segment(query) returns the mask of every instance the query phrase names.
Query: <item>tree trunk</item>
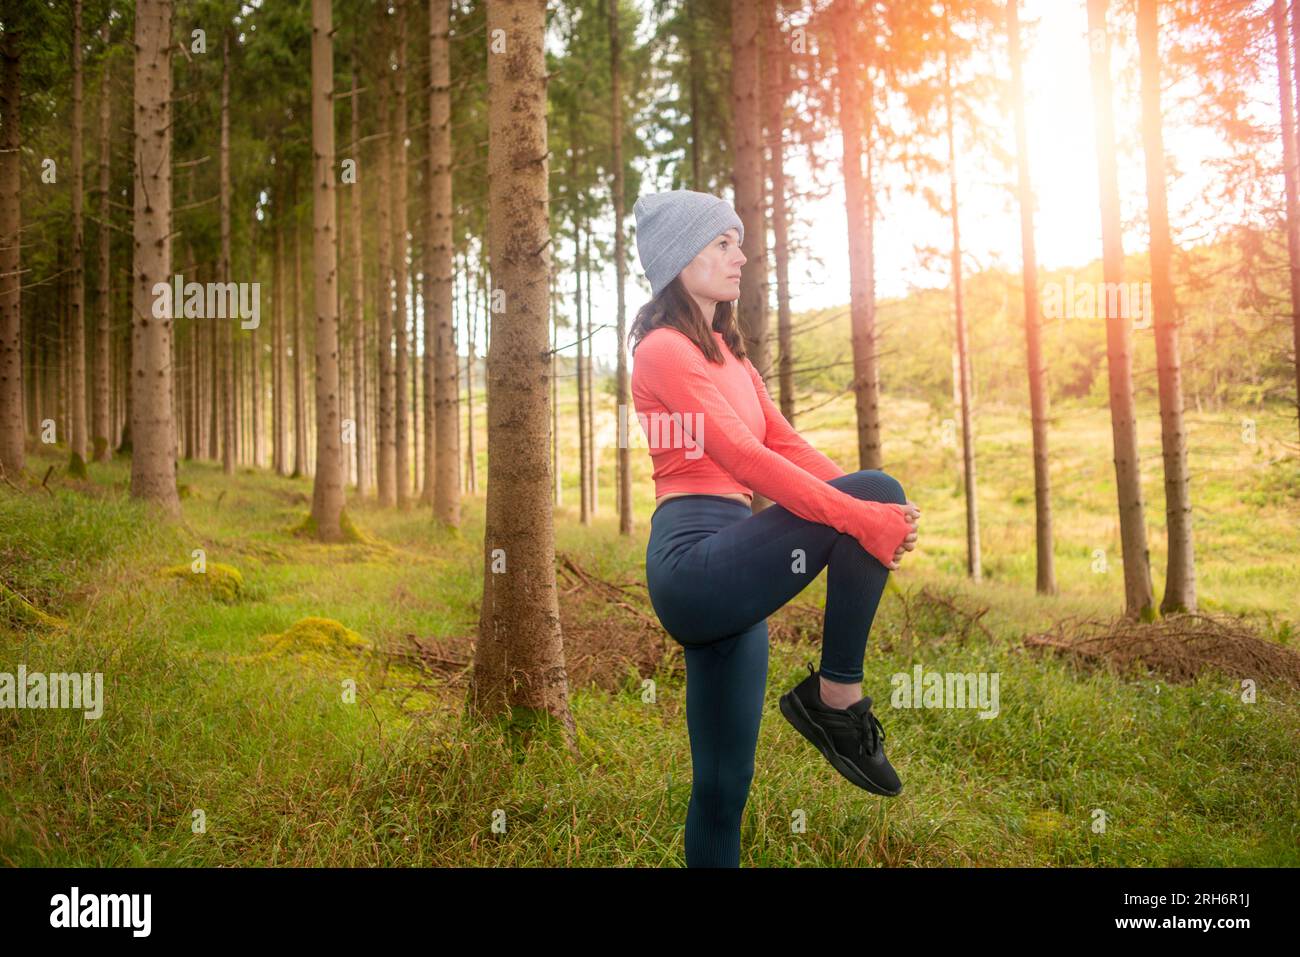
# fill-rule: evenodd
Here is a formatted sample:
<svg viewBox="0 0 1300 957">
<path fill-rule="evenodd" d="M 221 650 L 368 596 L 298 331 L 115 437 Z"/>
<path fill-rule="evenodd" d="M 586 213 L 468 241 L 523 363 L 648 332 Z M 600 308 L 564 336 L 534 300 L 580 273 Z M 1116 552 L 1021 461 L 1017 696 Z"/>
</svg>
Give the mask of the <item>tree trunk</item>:
<svg viewBox="0 0 1300 957">
<path fill-rule="evenodd" d="M 313 167 L 313 288 L 315 308 L 315 356 L 316 454 L 312 507 L 317 539 L 324 542 L 342 541 L 341 516 L 344 505 L 343 466 L 339 404 L 338 307 L 336 225 L 334 183 L 333 49 L 331 0 L 312 0 L 311 74 Z"/>
<path fill-rule="evenodd" d="M 586 393 L 586 422 L 588 461 L 589 498 L 593 518 L 598 512 L 598 485 L 596 439 L 594 424 L 594 382 L 592 297 L 590 262 L 591 233 L 586 220 L 583 221 L 584 249 L 580 279 L 585 276 L 586 284 L 585 307 L 586 311 L 585 326 L 587 332 L 586 367 L 584 378 Z"/>
<path fill-rule="evenodd" d="M 960 225 L 950 55 L 945 44 L 944 59 L 944 94 L 946 109 L 946 134 L 948 155 L 951 229 L 952 235 L 951 268 L 953 280 L 955 335 L 959 369 L 960 408 L 962 424 L 963 462 L 969 578 L 978 582 L 982 577 L 976 486 L 970 363 L 964 312 L 962 254 L 960 235 Z M 948 36 L 948 7 L 944 5 L 944 36 Z"/>
<path fill-rule="evenodd" d="M 231 231 L 231 186 L 229 133 L 230 97 L 229 30 L 225 29 L 223 35 L 219 164 L 220 216 L 220 253 L 219 278 L 222 283 L 232 282 Z M 235 341 L 230 320 L 209 316 L 208 321 L 220 325 L 220 352 L 218 358 L 221 380 L 222 465 L 224 475 L 234 475 L 236 461 L 234 363 Z"/>
<path fill-rule="evenodd" d="M 1023 91 L 1018 11 L 1019 0 L 1009 0 L 1006 8 L 1012 78 L 1012 99 L 1015 117 L 1018 192 L 1023 268 L 1023 295 L 1028 377 L 1031 407 L 1036 521 L 1036 589 L 1038 594 L 1050 595 L 1058 592 L 1055 579 L 1048 451 L 1048 397 L 1045 366 L 1041 345 L 1041 329 L 1033 216 L 1033 194 L 1031 185 Z"/>
<path fill-rule="evenodd" d="M 276 218 L 275 229 L 275 247 L 273 261 L 273 330 L 272 353 L 273 463 L 275 472 L 282 476 L 288 475 L 288 435 L 285 372 L 285 329 L 284 232 L 288 211 L 285 207 L 285 191 L 280 189 L 277 196 L 277 207 L 273 214 Z"/>
<path fill-rule="evenodd" d="M 731 36 L 732 58 L 731 85 L 733 125 L 735 209 L 745 228 L 742 249 L 747 261 L 741 280 L 738 319 L 748 357 L 762 376 L 769 375 L 769 352 L 767 344 L 766 249 L 763 209 L 763 151 L 758 49 L 760 8 L 750 0 L 731 0 Z M 755 512 L 766 499 L 755 491 L 753 504 Z"/>
<path fill-rule="evenodd" d="M 295 214 L 292 227 L 294 243 L 294 290 L 292 314 L 294 456 L 293 478 L 310 474 L 310 466 L 308 462 L 307 423 L 307 401 L 305 395 L 305 361 L 303 341 L 301 332 L 302 292 L 301 236 L 302 231 L 296 217 L 297 205 L 295 201 Z M 296 200 L 296 178 L 295 174 L 294 196 Z"/>
<path fill-rule="evenodd" d="M 411 480 L 408 375 L 408 316 L 407 223 L 407 166 L 405 142 L 407 133 L 406 94 L 407 0 L 393 0 L 396 11 L 396 69 L 394 73 L 395 89 L 392 101 L 393 117 L 393 159 L 395 175 L 393 201 L 393 264 L 396 291 L 394 321 L 396 342 L 395 373 L 395 464 L 396 500 L 399 508 L 407 507 L 411 494 Z"/>
<path fill-rule="evenodd" d="M 1160 608 L 1161 614 L 1196 611 L 1195 570 L 1191 523 L 1191 507 L 1180 364 L 1177 311 L 1172 276 L 1172 245 L 1167 205 L 1160 96 L 1160 67 L 1158 47 L 1158 0 L 1139 0 L 1137 18 L 1141 76 L 1142 120 L 1150 230 L 1150 255 L 1152 279 L 1153 330 L 1156 342 L 1158 385 L 1162 425 L 1161 432 L 1165 482 L 1168 550 L 1165 591 Z"/>
<path fill-rule="evenodd" d="M 765 104 L 767 119 L 767 144 L 770 155 L 771 209 L 777 294 L 779 356 L 778 360 L 779 406 L 785 418 L 793 425 L 795 421 L 793 370 L 792 321 L 789 291 L 788 214 L 786 206 L 786 178 L 784 170 L 784 107 L 788 92 L 789 56 L 784 48 L 785 38 L 777 18 L 777 6 L 774 0 L 767 0 L 764 11 L 767 40 L 765 44 Z"/>
<path fill-rule="evenodd" d="M 1273 16 L 1279 75 L 1279 85 L 1286 196 L 1289 279 L 1295 367 L 1297 420 L 1300 425 L 1300 198 L 1300 147 L 1288 72 L 1291 65 L 1286 36 L 1286 4 L 1280 0 L 1274 0 Z M 1294 68 L 1296 76 L 1297 96 L 1300 96 L 1300 46 L 1297 46 Z M 1292 32 L 1300 40 L 1300 16 L 1293 15 Z"/>
<path fill-rule="evenodd" d="M 472 495 L 477 494 L 476 468 L 476 457 L 474 437 L 474 407 L 473 388 L 476 360 L 477 301 L 467 308 L 468 342 L 466 369 L 466 392 L 467 418 L 465 431 L 467 463 L 466 470 L 468 491 Z M 470 289 L 476 287 L 476 281 L 471 280 L 467 272 L 467 297 Z"/>
<path fill-rule="evenodd" d="M 1154 612 L 1137 446 L 1136 419 L 1132 385 L 1130 316 L 1126 299 L 1117 293 L 1097 295 L 1098 305 L 1105 298 L 1110 401 L 1126 599 L 1126 614 L 1135 618 L 1149 618 Z M 1108 0 L 1087 0 L 1091 72 L 1095 105 L 1094 111 L 1102 225 L 1104 282 L 1107 290 L 1121 291 L 1123 280 L 1123 255 L 1106 14 Z"/>
<path fill-rule="evenodd" d="M 71 432 L 69 471 L 74 476 L 85 477 L 89 450 L 87 420 L 84 278 L 83 136 L 82 0 L 72 0 L 72 87 L 70 151 L 72 239 L 70 289 L 70 320 L 69 324 Z"/>
<path fill-rule="evenodd" d="M 393 354 L 392 271 L 390 247 L 392 243 L 390 182 L 392 174 L 393 130 L 390 115 L 386 130 L 382 130 L 378 140 L 378 170 L 379 174 L 377 227 L 379 294 L 378 349 L 378 431 L 377 480 L 379 505 L 391 507 L 396 504 L 396 479 L 395 410 Z M 386 69 L 380 87 L 381 103 L 392 104 Z"/>
<path fill-rule="evenodd" d="M 137 0 L 135 10 L 134 100 L 135 104 L 134 154 L 137 158 L 134 180 L 134 271 L 135 280 L 132 355 L 132 378 L 136 384 L 131 404 L 131 495 L 157 503 L 169 515 L 180 516 L 176 484 L 175 431 L 172 404 L 171 342 L 175 304 L 160 317 L 155 315 L 155 284 L 165 287 L 171 283 L 171 180 L 172 110 L 171 45 L 172 6 L 170 0 Z"/>
<path fill-rule="evenodd" d="M 6 0 L 2 11 L 6 28 L 0 40 L 0 194 L 0 466 L 7 475 L 16 478 L 25 465 L 25 438 L 23 416 L 22 327 L 21 318 L 21 205 L 20 196 L 21 30 L 22 16 L 18 14 L 13 0 Z"/>
<path fill-rule="evenodd" d="M 879 388 L 876 356 L 873 217 L 867 215 L 869 184 L 864 183 L 861 156 L 864 139 L 870 140 L 870 129 L 863 134 L 859 122 L 862 111 L 856 78 L 859 72 L 853 41 L 857 10 L 855 0 L 835 0 L 839 5 L 836 18 L 835 37 L 837 74 L 843 147 L 842 165 L 845 187 L 849 253 L 850 307 L 859 464 L 862 469 L 881 469 L 883 460 L 880 435 Z M 874 23 L 868 20 L 868 29 L 874 30 Z"/>
<path fill-rule="evenodd" d="M 591 506 L 589 494 L 586 416 L 586 391 L 584 387 L 585 368 L 584 357 L 583 295 L 581 265 L 582 255 L 582 235 L 578 193 L 579 173 L 577 160 L 579 127 L 576 103 L 571 103 L 568 117 L 572 144 L 570 155 L 570 180 L 575 198 L 573 213 L 575 304 L 574 322 L 576 346 L 575 371 L 579 448 L 580 523 L 587 525 L 591 519 Z"/>
<path fill-rule="evenodd" d="M 576 731 L 567 700 L 568 689 L 555 579 L 555 541 L 550 499 L 549 457 L 543 440 L 548 428 L 547 358 L 548 322 L 546 292 L 550 255 L 549 244 L 546 67 L 544 48 L 545 0 L 487 0 L 487 37 L 495 37 L 488 53 L 489 185 L 488 227 L 494 282 L 508 302 L 491 337 L 488 356 L 489 476 L 484 544 L 484 592 L 469 700 L 470 711 L 487 717 L 506 712 L 522 724 L 532 715 L 557 720 L 568 748 L 576 754 Z M 508 42 L 509 53 L 497 46 Z"/>
<path fill-rule="evenodd" d="M 111 307 L 110 286 L 111 211 L 109 202 L 111 137 L 110 128 L 110 60 L 106 53 L 101 83 L 99 126 L 99 272 L 97 294 L 97 322 L 93 353 L 94 360 L 92 434 L 92 455 L 97 463 L 111 460 L 110 421 Z M 106 20 L 101 27 L 101 37 L 105 50 L 109 49 L 110 35 L 109 25 Z"/>
<path fill-rule="evenodd" d="M 362 499 L 370 494 L 368 475 L 368 447 L 369 421 L 365 414 L 364 377 L 365 340 L 364 260 L 361 227 L 362 209 L 361 186 L 359 177 L 350 185 L 349 194 L 351 203 L 350 234 L 352 255 L 353 359 L 353 378 L 357 498 Z M 357 57 L 354 50 L 352 63 L 351 114 L 352 159 L 360 167 L 360 128 L 358 102 L 359 89 Z"/>
<path fill-rule="evenodd" d="M 261 321 L 259 316 L 259 326 L 250 330 L 251 413 L 252 464 L 259 469 L 265 467 L 265 440 L 264 436 L 265 416 L 263 407 L 264 395 L 264 387 L 262 375 L 262 353 L 257 339 Z M 254 227 L 254 236 L 250 244 L 250 249 L 256 269 L 258 258 L 259 238 L 264 231 Z"/>
<path fill-rule="evenodd" d="M 429 207 L 432 218 L 426 240 L 429 249 L 428 268 L 430 301 L 426 301 L 425 362 L 432 354 L 432 375 L 426 375 L 426 391 L 432 395 L 432 404 L 426 399 L 425 410 L 436 417 L 434 424 L 426 427 L 426 484 L 433 483 L 434 518 L 447 527 L 460 527 L 460 513 L 457 364 L 458 358 L 454 340 L 453 297 L 453 224 L 450 62 L 450 0 L 429 0 L 429 49 L 431 80 L 429 95 Z M 434 340 L 430 349 L 430 321 Z"/>
<path fill-rule="evenodd" d="M 626 413 L 632 409 L 626 346 L 627 335 L 625 293 L 626 270 L 624 232 L 624 175 L 622 145 L 623 129 L 621 75 L 621 43 L 618 0 L 608 0 L 611 61 L 611 130 L 613 181 L 615 272 L 617 341 L 616 406 L 624 412 L 624 421 L 629 423 L 632 417 Z M 630 535 L 632 528 L 630 453 L 629 443 L 621 435 L 617 448 L 617 501 L 620 535 Z"/>
</svg>

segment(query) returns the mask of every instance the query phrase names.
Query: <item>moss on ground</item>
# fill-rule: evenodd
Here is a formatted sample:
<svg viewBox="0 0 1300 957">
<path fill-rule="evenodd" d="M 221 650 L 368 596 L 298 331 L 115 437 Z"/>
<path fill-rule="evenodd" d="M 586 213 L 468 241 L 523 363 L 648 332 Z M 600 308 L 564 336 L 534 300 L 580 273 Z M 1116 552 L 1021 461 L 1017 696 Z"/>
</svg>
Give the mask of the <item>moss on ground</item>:
<svg viewBox="0 0 1300 957">
<path fill-rule="evenodd" d="M 238 569 L 231 565 L 214 562 L 206 562 L 204 572 L 195 572 L 190 564 L 181 564 L 162 569 L 159 574 L 163 577 L 180 578 L 206 589 L 219 601 L 230 603 L 237 601 L 244 593 L 244 579 Z"/>
<path fill-rule="evenodd" d="M 62 619 L 45 613 L 8 586 L 0 581 L 0 621 L 14 627 L 34 627 L 52 629 L 63 628 L 66 624 Z"/>
</svg>

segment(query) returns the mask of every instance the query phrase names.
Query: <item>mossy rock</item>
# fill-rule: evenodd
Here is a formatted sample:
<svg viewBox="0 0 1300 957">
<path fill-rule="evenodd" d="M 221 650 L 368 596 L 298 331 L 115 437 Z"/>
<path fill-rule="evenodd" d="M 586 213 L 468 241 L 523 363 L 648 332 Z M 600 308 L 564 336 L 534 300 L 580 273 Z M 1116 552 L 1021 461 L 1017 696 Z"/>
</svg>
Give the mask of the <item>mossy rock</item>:
<svg viewBox="0 0 1300 957">
<path fill-rule="evenodd" d="M 357 633 L 335 620 L 321 617 L 307 617 L 296 622 L 282 633 L 263 635 L 259 639 L 266 647 L 262 655 L 270 657 L 289 657 L 305 663 L 314 663 L 324 660 L 335 662 L 351 660 L 372 649 L 371 645 Z"/>
<path fill-rule="evenodd" d="M 35 627 L 51 629 L 61 629 L 66 627 L 66 621 L 41 611 L 14 590 L 0 581 L 0 621 L 14 627 Z"/>
<path fill-rule="evenodd" d="M 163 577 L 181 578 L 207 589 L 217 600 L 229 603 L 236 602 L 244 593 L 244 583 L 242 574 L 232 565 L 207 561 L 204 572 L 195 572 L 189 564 L 171 566 L 162 570 L 159 574 Z"/>
</svg>

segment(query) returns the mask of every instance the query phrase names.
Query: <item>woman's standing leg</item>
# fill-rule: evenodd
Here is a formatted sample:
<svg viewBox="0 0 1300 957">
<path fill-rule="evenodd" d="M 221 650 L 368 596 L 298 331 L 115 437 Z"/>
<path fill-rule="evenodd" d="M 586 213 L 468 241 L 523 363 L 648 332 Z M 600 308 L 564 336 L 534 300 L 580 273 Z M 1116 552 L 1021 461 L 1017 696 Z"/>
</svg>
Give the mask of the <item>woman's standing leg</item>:
<svg viewBox="0 0 1300 957">
<path fill-rule="evenodd" d="M 700 646 L 684 646 L 687 673 L 686 702 L 693 774 L 690 801 L 686 820 L 685 849 L 687 867 L 739 867 L 741 824 L 754 772 L 754 761 L 767 679 L 769 630 L 765 619 L 740 634 Z"/>
</svg>

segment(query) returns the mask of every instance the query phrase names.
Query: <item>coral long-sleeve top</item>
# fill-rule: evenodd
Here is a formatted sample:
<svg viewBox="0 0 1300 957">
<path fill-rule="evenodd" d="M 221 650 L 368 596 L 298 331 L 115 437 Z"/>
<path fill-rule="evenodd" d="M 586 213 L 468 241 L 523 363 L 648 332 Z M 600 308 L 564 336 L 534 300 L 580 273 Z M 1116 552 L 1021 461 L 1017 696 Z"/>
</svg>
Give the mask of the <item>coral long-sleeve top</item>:
<svg viewBox="0 0 1300 957">
<path fill-rule="evenodd" d="M 910 529 L 900 505 L 860 500 L 827 482 L 846 473 L 822 453 L 810 446 L 794 429 L 771 400 L 762 379 L 748 358 L 739 360 L 730 352 L 721 333 L 713 331 L 725 361 L 720 365 L 710 362 L 689 337 L 672 327 L 659 327 L 646 334 L 634 351 L 631 389 L 637 417 L 646 435 L 654 470 L 656 497 L 670 493 L 718 494 L 756 491 L 800 517 L 852 535 L 882 564 L 889 565 Z"/>
</svg>

